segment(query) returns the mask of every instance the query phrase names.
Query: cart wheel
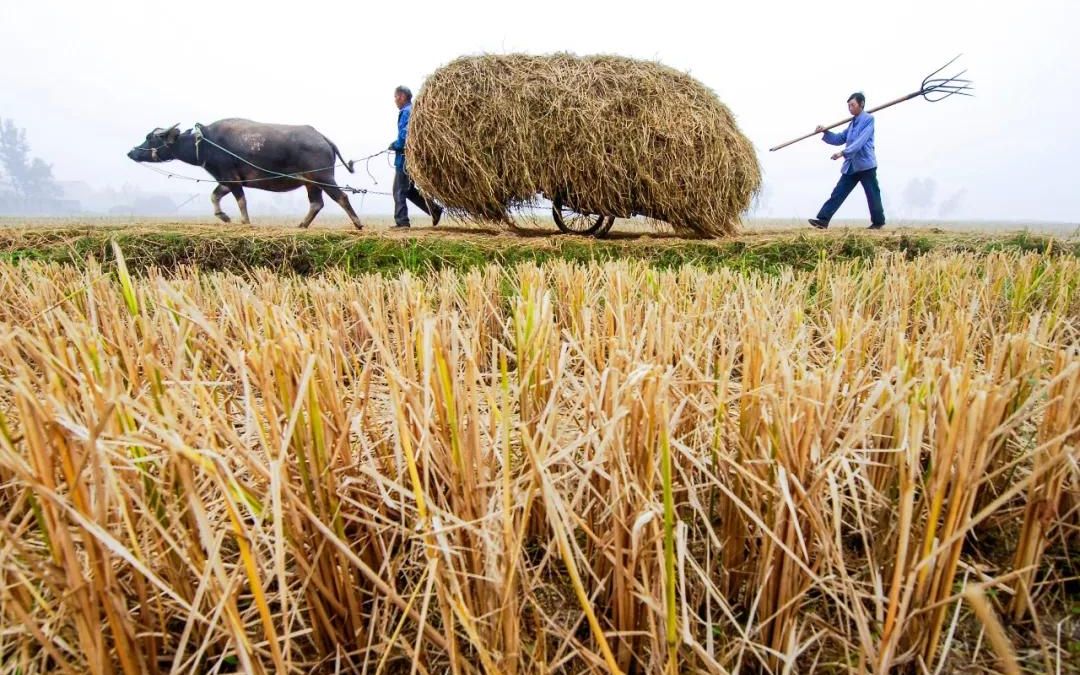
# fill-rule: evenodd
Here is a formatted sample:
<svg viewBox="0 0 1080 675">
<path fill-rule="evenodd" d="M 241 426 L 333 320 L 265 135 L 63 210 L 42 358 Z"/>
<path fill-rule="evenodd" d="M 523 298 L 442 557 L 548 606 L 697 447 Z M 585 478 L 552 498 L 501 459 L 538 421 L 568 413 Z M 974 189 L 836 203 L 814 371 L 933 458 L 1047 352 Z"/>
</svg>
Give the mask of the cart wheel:
<svg viewBox="0 0 1080 675">
<path fill-rule="evenodd" d="M 594 235 L 605 223 L 605 216 L 599 215 L 592 215 L 579 213 L 564 205 L 561 197 L 557 196 L 552 199 L 553 206 L 552 211 L 553 218 L 560 232 L 584 235 Z"/>
<path fill-rule="evenodd" d="M 607 216 L 605 221 L 597 231 L 594 236 L 598 238 L 602 238 L 606 237 L 613 227 L 616 219 L 615 216 Z"/>
</svg>

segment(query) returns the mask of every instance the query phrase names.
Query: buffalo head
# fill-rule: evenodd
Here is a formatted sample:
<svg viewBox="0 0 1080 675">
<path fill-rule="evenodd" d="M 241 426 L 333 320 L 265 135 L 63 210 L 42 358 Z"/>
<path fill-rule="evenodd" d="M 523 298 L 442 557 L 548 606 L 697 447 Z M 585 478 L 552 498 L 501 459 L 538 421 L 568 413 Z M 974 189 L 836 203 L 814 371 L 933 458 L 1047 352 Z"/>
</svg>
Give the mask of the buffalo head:
<svg viewBox="0 0 1080 675">
<path fill-rule="evenodd" d="M 131 159 L 138 162 L 159 162 L 168 161 L 174 158 L 173 146 L 180 134 L 178 123 L 167 129 L 158 128 L 148 133 L 143 143 L 132 148 L 126 155 Z"/>
</svg>

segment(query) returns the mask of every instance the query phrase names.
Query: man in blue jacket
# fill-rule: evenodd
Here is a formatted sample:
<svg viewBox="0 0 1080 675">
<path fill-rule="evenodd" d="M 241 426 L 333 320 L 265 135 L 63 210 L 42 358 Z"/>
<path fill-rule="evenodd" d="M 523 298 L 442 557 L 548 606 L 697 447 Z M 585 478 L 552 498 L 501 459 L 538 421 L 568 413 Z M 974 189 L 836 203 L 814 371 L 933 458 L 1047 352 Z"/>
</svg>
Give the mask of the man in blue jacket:
<svg viewBox="0 0 1080 675">
<path fill-rule="evenodd" d="M 395 102 L 399 110 L 397 126 L 399 131 L 396 140 L 390 144 L 389 149 L 395 151 L 395 177 L 393 185 L 393 194 L 395 205 L 395 228 L 409 228 L 410 224 L 406 199 L 411 201 L 423 211 L 432 217 L 432 226 L 438 226 L 443 210 L 436 204 L 429 204 L 417 189 L 406 169 L 405 160 L 405 148 L 408 125 L 412 107 L 412 91 L 403 85 L 395 89 Z"/>
<path fill-rule="evenodd" d="M 822 133 L 824 142 L 835 146 L 846 145 L 843 150 L 832 155 L 833 160 L 844 158 L 841 176 L 829 199 L 823 205 L 816 218 L 808 220 L 811 225 L 820 229 L 826 229 L 831 219 L 857 184 L 861 183 L 866 195 L 871 217 L 870 229 L 879 229 L 885 225 L 885 219 L 876 171 L 877 163 L 874 148 L 875 119 L 864 111 L 866 97 L 858 92 L 850 96 L 847 103 L 849 112 L 854 118 L 847 128 L 839 133 L 833 133 L 820 126 L 815 131 Z"/>
</svg>

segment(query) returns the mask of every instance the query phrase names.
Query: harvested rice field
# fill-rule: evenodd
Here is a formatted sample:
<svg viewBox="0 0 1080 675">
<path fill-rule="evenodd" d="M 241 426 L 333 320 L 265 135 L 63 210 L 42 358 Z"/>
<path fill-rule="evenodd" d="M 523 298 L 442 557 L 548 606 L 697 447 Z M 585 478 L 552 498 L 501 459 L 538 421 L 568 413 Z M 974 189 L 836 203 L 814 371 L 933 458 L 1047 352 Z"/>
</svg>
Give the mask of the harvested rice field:
<svg viewBox="0 0 1080 675">
<path fill-rule="evenodd" d="M 815 232 L 767 226 L 714 242 L 627 232 L 605 240 L 441 227 L 407 232 L 214 228 L 188 223 L 8 223 L 0 238 L 0 673 L 585 673 L 797 673 L 1078 672 L 1080 645 L 1080 245 L 1074 237 L 1024 232 L 993 235 L 925 228 Z"/>
</svg>

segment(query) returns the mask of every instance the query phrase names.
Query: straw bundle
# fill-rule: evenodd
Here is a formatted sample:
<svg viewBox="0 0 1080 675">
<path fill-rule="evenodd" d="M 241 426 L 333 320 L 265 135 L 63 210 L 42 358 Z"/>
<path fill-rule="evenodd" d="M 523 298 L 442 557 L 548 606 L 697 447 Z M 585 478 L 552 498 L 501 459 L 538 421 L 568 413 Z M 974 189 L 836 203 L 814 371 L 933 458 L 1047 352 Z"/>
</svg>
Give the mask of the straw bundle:
<svg viewBox="0 0 1080 675">
<path fill-rule="evenodd" d="M 420 189 L 457 214 L 480 219 L 509 220 L 509 209 L 536 204 L 539 197 L 560 198 L 579 212 L 625 217 L 640 216 L 666 222 L 679 231 L 692 231 L 709 236 L 729 235 L 737 231 L 740 216 L 760 187 L 760 170 L 752 144 L 739 130 L 732 114 L 710 89 L 686 74 L 657 63 L 615 56 L 527 55 L 464 56 L 433 72 L 421 90 L 413 108 L 406 152 L 408 169 Z"/>
</svg>

